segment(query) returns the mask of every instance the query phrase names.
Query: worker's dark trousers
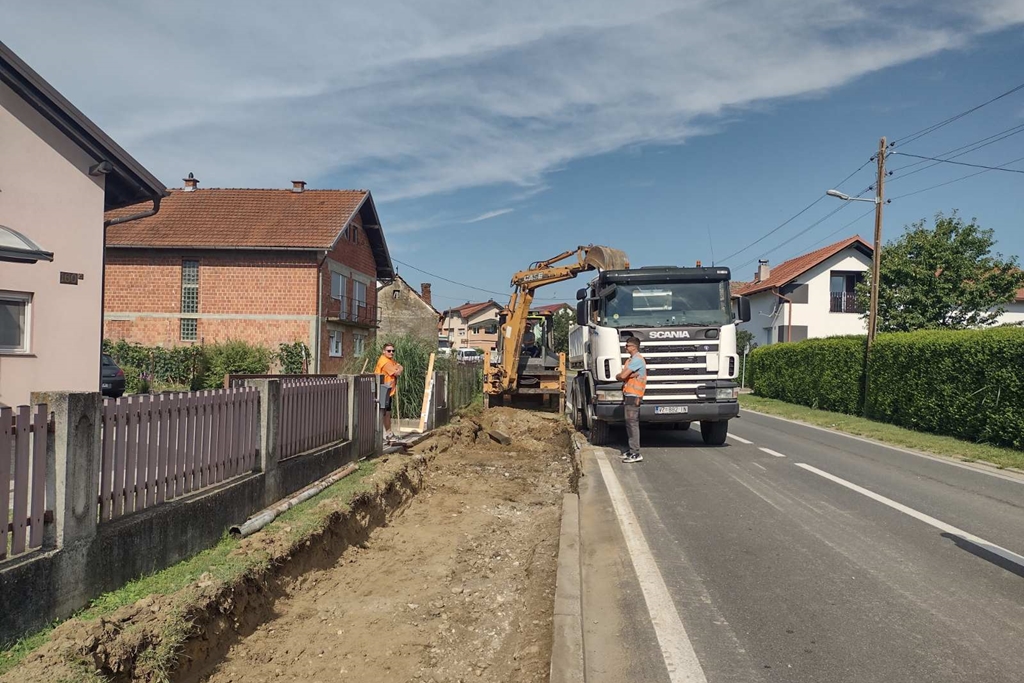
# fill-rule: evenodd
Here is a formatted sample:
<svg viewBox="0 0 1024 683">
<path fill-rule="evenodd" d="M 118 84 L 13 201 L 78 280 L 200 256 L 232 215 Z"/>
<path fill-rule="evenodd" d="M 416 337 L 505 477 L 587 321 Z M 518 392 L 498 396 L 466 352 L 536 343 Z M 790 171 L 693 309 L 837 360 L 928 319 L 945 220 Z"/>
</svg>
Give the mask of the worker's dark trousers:
<svg viewBox="0 0 1024 683">
<path fill-rule="evenodd" d="M 635 453 L 640 453 L 640 427 L 639 423 L 640 403 L 640 398 L 627 395 L 624 400 L 625 420 L 629 450 Z"/>
</svg>

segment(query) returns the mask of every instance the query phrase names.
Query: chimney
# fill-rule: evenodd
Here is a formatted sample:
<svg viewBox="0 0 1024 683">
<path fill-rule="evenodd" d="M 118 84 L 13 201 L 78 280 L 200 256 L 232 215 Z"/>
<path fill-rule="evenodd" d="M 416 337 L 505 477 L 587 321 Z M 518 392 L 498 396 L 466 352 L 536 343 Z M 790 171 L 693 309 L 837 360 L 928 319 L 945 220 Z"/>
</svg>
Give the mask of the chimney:
<svg viewBox="0 0 1024 683">
<path fill-rule="evenodd" d="M 755 274 L 755 282 L 761 282 L 769 278 L 770 272 L 769 262 L 766 260 L 759 260 L 758 264 L 758 268 Z"/>
<path fill-rule="evenodd" d="M 302 193 L 305 189 L 306 181 L 300 180 L 291 181 L 293 185 L 292 192 L 298 193 Z"/>
<path fill-rule="evenodd" d="M 199 182 L 199 180 L 195 178 L 193 173 L 189 171 L 188 178 L 183 179 L 184 185 L 184 191 L 189 192 L 196 190 Z"/>
<path fill-rule="evenodd" d="M 432 305 L 431 288 L 431 283 L 421 283 L 421 297 L 425 300 L 427 304 Z"/>
</svg>

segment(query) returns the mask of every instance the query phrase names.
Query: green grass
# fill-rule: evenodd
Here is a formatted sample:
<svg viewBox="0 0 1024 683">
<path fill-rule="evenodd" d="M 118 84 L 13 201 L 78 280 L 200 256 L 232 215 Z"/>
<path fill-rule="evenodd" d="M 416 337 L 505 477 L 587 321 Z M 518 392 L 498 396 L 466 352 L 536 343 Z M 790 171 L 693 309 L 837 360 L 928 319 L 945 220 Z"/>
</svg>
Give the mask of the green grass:
<svg viewBox="0 0 1024 683">
<path fill-rule="evenodd" d="M 270 559 L 267 553 L 234 554 L 240 543 L 226 534 L 215 546 L 168 568 L 132 581 L 118 589 L 99 596 L 73 617 L 85 620 L 93 620 L 152 595 L 171 595 L 196 583 L 203 576 L 216 582 L 230 582 L 263 565 Z M 332 514 L 339 509 L 347 510 L 351 501 L 370 488 L 367 479 L 376 470 L 377 462 L 361 462 L 359 470 L 317 495 L 282 514 L 266 527 L 262 532 L 280 534 L 288 541 L 293 542 L 323 530 Z M 159 647 L 140 656 L 140 663 L 154 674 L 155 680 L 165 680 L 174 663 L 180 646 L 191 632 L 185 607 L 195 594 L 187 590 L 178 605 L 172 607 L 172 616 L 165 621 Z M 0 676 L 13 669 L 33 651 L 48 642 L 56 623 L 18 641 L 0 653 Z M 335 505 L 319 505 L 326 501 L 334 501 Z"/>
<path fill-rule="evenodd" d="M 1024 452 L 1006 448 L 965 441 L 950 437 L 916 431 L 860 417 L 814 409 L 773 399 L 765 398 L 742 393 L 739 398 L 742 407 L 761 412 L 828 428 L 898 446 L 970 462 L 979 461 L 990 463 L 1000 468 L 1012 467 L 1024 470 Z"/>
</svg>

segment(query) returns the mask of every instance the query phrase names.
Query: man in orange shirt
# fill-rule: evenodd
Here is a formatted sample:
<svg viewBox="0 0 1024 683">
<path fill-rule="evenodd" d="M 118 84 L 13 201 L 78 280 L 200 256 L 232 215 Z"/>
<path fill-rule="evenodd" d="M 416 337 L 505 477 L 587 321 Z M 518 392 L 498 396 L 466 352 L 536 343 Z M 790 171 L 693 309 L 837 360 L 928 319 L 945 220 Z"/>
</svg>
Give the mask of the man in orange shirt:
<svg viewBox="0 0 1024 683">
<path fill-rule="evenodd" d="M 393 398 L 397 391 L 397 380 L 403 371 L 403 366 L 394 360 L 395 350 L 394 344 L 385 344 L 383 351 L 374 368 L 374 374 L 384 376 L 384 384 L 389 386 L 389 391 L 383 407 L 384 415 L 385 441 L 391 442 L 397 439 L 391 429 L 392 405 Z"/>
</svg>

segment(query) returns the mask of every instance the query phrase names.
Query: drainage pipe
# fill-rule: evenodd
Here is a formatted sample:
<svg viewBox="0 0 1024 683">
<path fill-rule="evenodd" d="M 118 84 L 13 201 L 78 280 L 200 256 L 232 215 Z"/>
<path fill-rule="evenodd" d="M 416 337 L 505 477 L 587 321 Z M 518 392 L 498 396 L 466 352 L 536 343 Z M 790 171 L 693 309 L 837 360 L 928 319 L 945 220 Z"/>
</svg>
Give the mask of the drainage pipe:
<svg viewBox="0 0 1024 683">
<path fill-rule="evenodd" d="M 311 498 L 330 486 L 358 470 L 358 463 L 352 463 L 347 466 L 336 471 L 311 485 L 293 497 L 265 509 L 250 517 L 243 525 L 230 527 L 229 532 L 233 538 L 244 538 L 260 530 L 282 513 Z"/>
</svg>

